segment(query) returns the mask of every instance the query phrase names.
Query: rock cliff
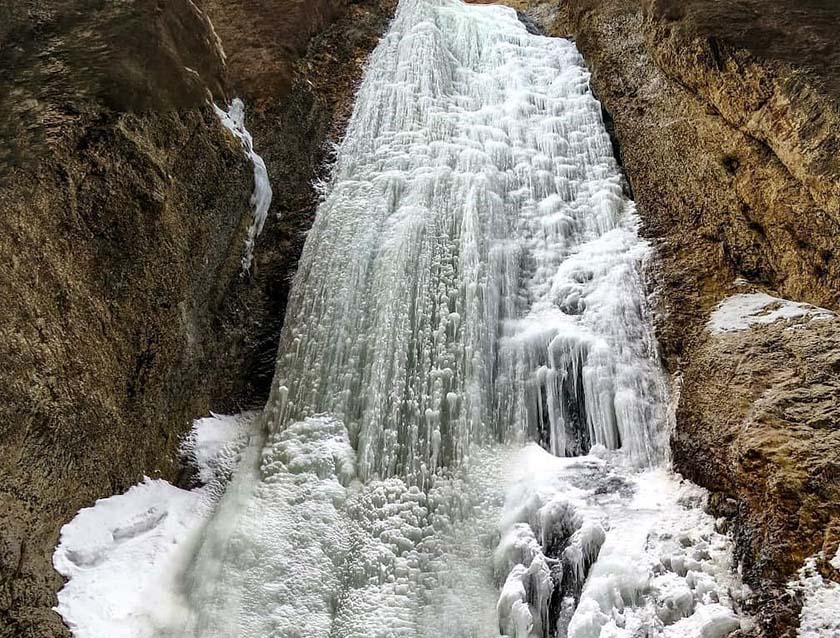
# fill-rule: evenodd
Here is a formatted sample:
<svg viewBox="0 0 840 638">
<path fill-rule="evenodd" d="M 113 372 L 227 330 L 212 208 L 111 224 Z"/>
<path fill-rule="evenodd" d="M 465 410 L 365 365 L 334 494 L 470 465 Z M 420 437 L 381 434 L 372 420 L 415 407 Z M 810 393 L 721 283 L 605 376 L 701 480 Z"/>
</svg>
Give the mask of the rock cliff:
<svg viewBox="0 0 840 638">
<path fill-rule="evenodd" d="M 52 607 L 61 581 L 49 564 L 60 526 L 95 499 L 123 491 L 147 474 L 177 480 L 177 444 L 195 416 L 261 404 L 270 378 L 285 296 L 317 200 L 312 184 L 328 157 L 328 142 L 338 137 L 365 59 L 388 20 L 393 2 L 325 0 L 320 2 L 244 3 L 138 0 L 113 4 L 96 0 L 63 0 L 0 7 L 0 254 L 0 418 L 3 441 L 0 458 L 0 636 L 69 636 Z M 240 95 L 248 104 L 247 125 L 267 163 L 276 197 L 249 276 L 238 267 L 250 218 L 252 170 L 238 142 L 223 129 L 210 106 Z"/>
</svg>

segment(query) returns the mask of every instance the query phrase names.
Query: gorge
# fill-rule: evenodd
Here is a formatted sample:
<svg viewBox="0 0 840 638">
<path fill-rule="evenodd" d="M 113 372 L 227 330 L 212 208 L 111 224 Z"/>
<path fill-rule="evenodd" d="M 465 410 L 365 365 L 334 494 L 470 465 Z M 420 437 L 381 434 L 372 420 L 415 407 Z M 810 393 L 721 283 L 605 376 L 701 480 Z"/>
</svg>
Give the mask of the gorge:
<svg viewBox="0 0 840 638">
<path fill-rule="evenodd" d="M 179 176 L 180 151 L 159 138 L 157 115 L 119 115 L 115 130 L 150 157 L 159 211 L 177 220 L 191 199 L 172 193 L 192 182 L 210 206 L 208 220 L 243 211 L 200 241 L 203 258 L 183 269 L 169 295 L 181 334 L 171 335 L 154 314 L 138 324 L 143 353 L 127 386 L 149 409 L 129 403 L 124 414 L 146 420 L 122 427 L 150 451 L 107 471 L 122 475 L 63 504 L 62 525 L 94 498 L 122 492 L 154 469 L 174 483 L 184 418 L 243 406 L 257 412 L 200 421 L 183 452 L 199 474 L 174 486 L 156 476 L 83 512 L 63 530 L 54 565 L 69 581 L 58 595 L 58 609 L 75 636 L 669 636 L 832 636 L 836 630 L 838 512 L 836 268 L 831 250 L 837 230 L 832 85 L 760 46 L 746 54 L 700 1 L 681 8 L 659 3 L 516 2 L 516 10 L 444 0 L 403 0 L 380 40 L 392 6 L 311 7 L 312 40 L 301 45 L 299 66 L 247 91 L 247 80 L 266 67 L 249 64 L 229 6 L 195 7 L 193 29 L 208 28 L 220 42 L 229 88 L 206 87 L 239 131 L 229 136 L 211 109 L 192 104 L 161 116 L 184 139 L 201 140 L 204 156 Z M 47 439 L 21 428 L 4 503 L 3 616 L 11 636 L 66 632 L 31 591 L 48 600 L 58 581 L 37 562 L 53 550 L 59 525 L 45 523 L 43 545 L 9 536 L 45 499 L 36 480 L 24 489 L 31 456 L 53 476 L 47 441 L 93 441 L 67 453 L 62 472 L 84 482 L 107 465 L 118 431 L 93 436 L 53 430 Z M 303 167 L 288 161 L 295 140 L 335 138 L 352 103 L 352 115 L 326 174 L 311 230 L 306 215 L 315 202 L 307 184 L 326 155 L 309 147 Z M 53 338 L 50 315 L 37 319 L 38 340 L 68 343 L 84 295 L 100 295 L 94 264 L 91 293 L 64 292 L 63 329 Z M 271 181 L 268 200 L 256 196 L 260 182 L 229 87 L 244 91 L 246 125 Z M 22 385 L 8 386 L 14 423 L 42 422 L 16 395 Z M 116 322 L 114 294 L 137 285 L 126 280 L 102 289 L 104 315 Z M 108 123 L 98 155 L 106 190 L 114 191 L 109 163 Z M 365 49 L 378 40 L 358 88 L 336 68 L 362 70 Z M 144 431 L 162 415 L 169 433 L 155 446 Z M 49 407 L 65 382 L 45 376 Z M 58 272 L 77 285 L 72 251 Z M 205 158 L 221 161 L 213 192 Z M 831 9 L 815 5 L 806 17 L 832 20 Z M 732 87 L 744 76 L 757 97 Z M 68 486 L 58 482 L 53 499 L 64 500 Z M 15 327 L 5 345 L 24 343 Z M 82 392 L 110 406 L 107 393 Z M 44 370 L 58 357 L 47 347 Z M 3 202 L 20 202 L 13 188 Z"/>
</svg>

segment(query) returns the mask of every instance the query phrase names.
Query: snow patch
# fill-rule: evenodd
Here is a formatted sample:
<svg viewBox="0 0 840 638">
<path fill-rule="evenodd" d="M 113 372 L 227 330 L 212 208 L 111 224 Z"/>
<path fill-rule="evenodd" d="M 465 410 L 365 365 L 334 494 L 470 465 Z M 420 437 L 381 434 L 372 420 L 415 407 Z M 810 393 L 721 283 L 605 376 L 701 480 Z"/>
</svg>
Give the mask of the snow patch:
<svg viewBox="0 0 840 638">
<path fill-rule="evenodd" d="M 835 317 L 834 313 L 826 309 L 803 303 L 796 302 L 772 296 L 765 293 L 736 294 L 721 302 L 711 316 L 706 328 L 713 334 L 745 330 L 749 329 L 755 325 L 764 325 L 773 323 L 780 320 L 788 320 L 807 317 L 812 320 L 817 319 L 831 319 Z"/>
<path fill-rule="evenodd" d="M 245 440 L 254 415 L 218 416 L 197 420 L 182 452 L 195 463 L 202 486 L 190 491 L 178 488 L 165 481 L 146 478 L 123 494 L 99 500 L 91 507 L 82 509 L 73 520 L 62 528 L 59 544 L 53 556 L 53 565 L 68 581 L 58 595 L 57 610 L 76 638 L 150 638 L 173 617 L 186 613 L 176 581 L 190 557 L 200 529 L 211 513 L 226 479 L 236 466 L 238 450 Z"/>
<path fill-rule="evenodd" d="M 216 484 L 226 484 L 237 465 L 239 452 L 247 442 L 252 423 L 258 414 L 253 412 L 230 416 L 211 413 L 211 417 L 196 420 L 192 429 L 185 439 L 182 446 L 182 456 L 197 469 L 198 480 L 207 487 Z"/>
<path fill-rule="evenodd" d="M 829 563 L 834 569 L 839 570 L 840 570 L 840 548 L 839 546 L 836 554 L 834 558 L 829 561 Z"/>
<path fill-rule="evenodd" d="M 248 230 L 246 241 L 246 250 L 241 261 L 243 271 L 248 272 L 252 263 L 254 247 L 257 238 L 262 231 L 273 196 L 265 163 L 261 156 L 254 151 L 252 136 L 245 127 L 245 109 L 243 101 L 236 97 L 231 103 L 226 112 L 214 104 L 214 109 L 224 127 L 240 140 L 243 150 L 254 166 L 254 188 L 250 201 L 250 205 L 252 210 L 253 220 Z"/>
<path fill-rule="evenodd" d="M 797 580 L 789 583 L 788 587 L 791 592 L 803 596 L 804 600 L 800 618 L 800 624 L 797 634 L 798 638 L 824 638 L 840 636 L 840 583 L 824 578 L 817 569 L 818 562 L 824 557 L 821 553 L 808 558 L 803 566 L 799 571 Z M 836 569 L 840 566 L 840 549 L 838 554 L 828 563 Z"/>
<path fill-rule="evenodd" d="M 165 481 L 146 479 L 122 495 L 99 500 L 93 507 L 84 509 L 62 529 L 60 543 L 52 559 L 56 570 L 70 580 L 59 593 L 56 611 L 62 616 L 76 638 L 95 638 L 103 636 L 152 637 L 161 613 L 168 616 L 176 603 L 164 593 L 173 590 L 172 575 L 185 555 L 184 546 L 190 543 L 190 536 L 210 511 L 202 493 L 182 490 Z"/>
</svg>

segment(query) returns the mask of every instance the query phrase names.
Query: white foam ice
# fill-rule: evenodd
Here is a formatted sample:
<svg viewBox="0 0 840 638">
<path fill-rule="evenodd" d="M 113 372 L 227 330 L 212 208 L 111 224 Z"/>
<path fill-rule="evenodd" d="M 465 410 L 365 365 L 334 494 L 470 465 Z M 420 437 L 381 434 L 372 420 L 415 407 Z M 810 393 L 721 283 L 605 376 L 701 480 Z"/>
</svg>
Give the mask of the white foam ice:
<svg viewBox="0 0 840 638">
<path fill-rule="evenodd" d="M 725 636 L 742 625 L 733 608 L 741 586 L 732 571 L 730 539 L 716 532 L 714 519 L 703 511 L 706 493 L 663 468 L 631 472 L 620 457 L 602 450 L 596 455 L 563 460 L 534 445 L 525 448 L 515 466 L 518 476 L 508 494 L 502 526 L 502 539 L 496 552 L 496 567 L 509 575 L 499 604 L 502 627 L 514 627 L 517 619 L 530 629 L 521 636 L 562 636 L 570 638 L 630 637 L 640 635 L 663 638 Z M 520 600 L 524 606 L 513 615 L 512 600 Z M 551 579 L 539 577 L 547 568 Z"/>
<path fill-rule="evenodd" d="M 757 292 L 730 296 L 719 304 L 708 321 L 707 328 L 712 334 L 746 330 L 754 326 L 771 324 L 777 321 L 804 318 L 822 320 L 835 318 L 835 314 L 826 309 L 769 295 L 765 293 Z"/>
<path fill-rule="evenodd" d="M 241 143 L 243 151 L 253 165 L 254 179 L 254 188 L 250 200 L 252 215 L 252 221 L 247 231 L 245 251 L 241 260 L 243 272 L 249 271 L 253 260 L 254 245 L 264 226 L 273 195 L 265 163 L 262 158 L 254 149 L 252 136 L 245 126 L 245 104 L 240 98 L 234 98 L 226 111 L 214 104 L 213 108 L 224 127 L 232 133 Z"/>
<path fill-rule="evenodd" d="M 617 455 L 597 448 L 598 456 L 559 458 L 535 445 L 474 447 L 470 460 L 452 475 L 439 475 L 425 491 L 397 477 L 360 482 L 354 473 L 356 460 L 344 425 L 329 416 L 312 416 L 271 437 L 263 452 L 254 492 L 235 508 L 235 516 L 217 514 L 185 581 L 194 614 L 187 623 L 171 626 L 169 635 L 230 636 L 453 637 L 564 637 L 633 636 L 643 630 L 650 638 L 720 638 L 740 626 L 731 593 L 740 587 L 731 569 L 729 540 L 714 531 L 714 520 L 702 510 L 705 494 L 662 468 L 639 473 Z"/>
<path fill-rule="evenodd" d="M 818 569 L 818 562 L 825 556 L 816 555 L 808 558 L 803 566 L 799 571 L 797 579 L 787 585 L 791 592 L 802 597 L 803 605 L 799 619 L 798 638 L 823 638 L 840 636 L 840 582 L 824 577 Z M 837 553 L 828 563 L 836 570 L 840 570 L 840 548 Z"/>
</svg>

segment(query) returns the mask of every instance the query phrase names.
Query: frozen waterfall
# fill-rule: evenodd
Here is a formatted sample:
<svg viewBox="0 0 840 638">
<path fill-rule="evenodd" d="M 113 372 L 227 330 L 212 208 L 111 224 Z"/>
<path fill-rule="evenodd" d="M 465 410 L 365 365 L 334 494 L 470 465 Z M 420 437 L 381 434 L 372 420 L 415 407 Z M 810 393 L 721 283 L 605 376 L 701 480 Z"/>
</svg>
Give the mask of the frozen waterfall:
<svg viewBox="0 0 840 638">
<path fill-rule="evenodd" d="M 449 2 L 403 2 L 392 28 L 373 55 L 338 162 L 331 188 L 308 238 L 286 320 L 267 417 L 269 430 L 279 434 L 292 422 L 323 412 L 343 421 L 358 455 L 360 478 L 399 476 L 424 487 L 435 470 L 460 464 L 473 444 L 539 440 L 560 456 L 585 453 L 594 445 L 624 449 L 632 459 L 648 464 L 660 458 L 661 390 L 644 311 L 639 265 L 647 249 L 637 236 L 633 204 L 622 193 L 622 179 L 580 56 L 571 42 L 529 35 L 511 10 Z"/>
<path fill-rule="evenodd" d="M 395 19 L 371 58 L 327 193 L 309 234 L 288 308 L 271 396 L 233 478 L 179 578 L 176 610 L 150 620 L 155 635 L 212 638 L 511 638 L 722 637 L 741 625 L 733 609 L 738 583 L 731 573 L 730 546 L 702 509 L 703 493 L 666 470 L 665 386 L 646 310 L 641 269 L 649 247 L 637 237 L 637 221 L 580 56 L 572 42 L 529 34 L 512 9 L 446 0 L 402 0 Z"/>
</svg>

